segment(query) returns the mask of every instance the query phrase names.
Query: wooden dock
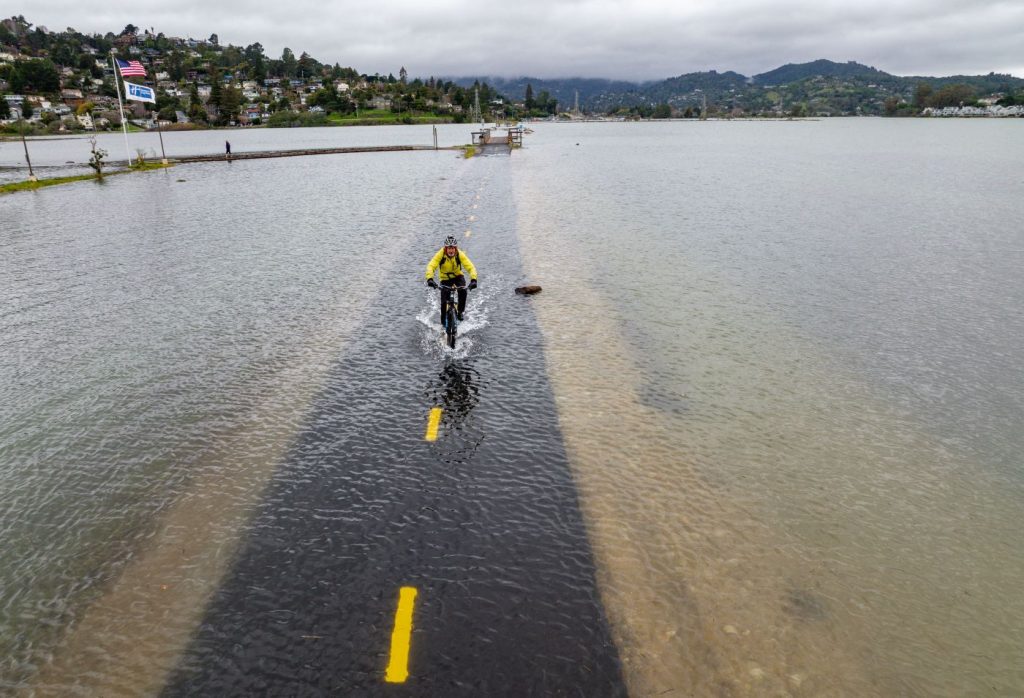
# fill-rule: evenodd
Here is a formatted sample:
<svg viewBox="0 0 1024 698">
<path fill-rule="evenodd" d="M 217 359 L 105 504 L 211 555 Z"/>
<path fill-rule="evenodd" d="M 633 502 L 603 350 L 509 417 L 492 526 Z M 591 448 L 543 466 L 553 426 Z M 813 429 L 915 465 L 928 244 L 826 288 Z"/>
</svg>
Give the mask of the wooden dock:
<svg viewBox="0 0 1024 698">
<path fill-rule="evenodd" d="M 472 141 L 474 146 L 488 147 L 503 146 L 509 149 L 522 146 L 523 142 L 523 129 L 516 127 L 504 129 L 505 133 L 497 133 L 498 129 L 490 128 L 485 128 L 479 131 L 472 132 Z"/>
</svg>

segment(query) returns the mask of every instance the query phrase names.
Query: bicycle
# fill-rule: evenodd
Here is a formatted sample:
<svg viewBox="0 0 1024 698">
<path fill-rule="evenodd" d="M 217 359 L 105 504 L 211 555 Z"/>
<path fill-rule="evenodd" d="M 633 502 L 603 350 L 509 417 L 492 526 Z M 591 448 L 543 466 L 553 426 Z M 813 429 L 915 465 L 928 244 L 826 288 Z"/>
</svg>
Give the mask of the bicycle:
<svg viewBox="0 0 1024 698">
<path fill-rule="evenodd" d="M 450 286 L 446 287 L 442 285 L 438 287 L 442 294 L 442 308 L 443 326 L 446 336 L 446 342 L 449 347 L 454 349 L 456 345 L 457 333 L 459 321 L 457 311 L 457 306 L 458 302 L 457 293 L 459 290 L 468 288 L 464 285 L 458 286 Z M 449 290 L 449 299 L 446 303 L 444 300 L 444 290 Z"/>
</svg>

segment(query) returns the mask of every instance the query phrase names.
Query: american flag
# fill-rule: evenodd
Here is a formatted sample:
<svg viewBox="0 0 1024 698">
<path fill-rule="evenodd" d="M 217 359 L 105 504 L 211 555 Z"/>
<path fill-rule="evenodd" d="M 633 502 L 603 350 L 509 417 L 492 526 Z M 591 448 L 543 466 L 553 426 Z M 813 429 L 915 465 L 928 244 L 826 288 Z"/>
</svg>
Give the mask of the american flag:
<svg viewBox="0 0 1024 698">
<path fill-rule="evenodd" d="M 116 59 L 117 64 L 121 74 L 123 77 L 136 76 L 146 77 L 146 69 L 138 60 L 124 61 L 120 59 Z"/>
</svg>

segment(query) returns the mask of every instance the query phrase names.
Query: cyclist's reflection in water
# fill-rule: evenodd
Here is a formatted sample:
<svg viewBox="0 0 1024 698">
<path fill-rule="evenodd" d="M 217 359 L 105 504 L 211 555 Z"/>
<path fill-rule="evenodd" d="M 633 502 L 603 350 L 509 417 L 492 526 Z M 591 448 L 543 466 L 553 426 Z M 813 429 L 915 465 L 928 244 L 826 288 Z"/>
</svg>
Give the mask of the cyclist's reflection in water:
<svg viewBox="0 0 1024 698">
<path fill-rule="evenodd" d="M 470 367 L 454 363 L 448 363 L 439 375 L 439 381 L 430 388 L 430 398 L 434 405 L 440 407 L 444 410 L 442 418 L 446 431 L 459 427 L 479 401 L 479 389 L 475 382 L 479 377 L 478 373 Z"/>
</svg>

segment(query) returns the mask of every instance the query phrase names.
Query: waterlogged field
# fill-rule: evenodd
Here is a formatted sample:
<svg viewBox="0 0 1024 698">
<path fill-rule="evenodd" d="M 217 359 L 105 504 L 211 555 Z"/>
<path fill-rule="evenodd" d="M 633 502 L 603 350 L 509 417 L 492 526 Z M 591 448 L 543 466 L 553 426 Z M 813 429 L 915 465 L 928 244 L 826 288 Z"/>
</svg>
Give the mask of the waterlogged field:
<svg viewBox="0 0 1024 698">
<path fill-rule="evenodd" d="M 562 424 L 599 563 L 605 601 L 622 649 L 629 684 L 636 695 L 683 694 L 1010 695 L 1024 690 L 1021 662 L 1024 550 L 1013 529 L 1024 508 L 1024 472 L 1019 455 L 1024 388 L 1020 371 L 1023 233 L 1005 222 L 1018 216 L 1023 182 L 1010 168 L 1023 143 L 1011 125 L 847 121 L 818 123 L 645 125 L 544 130 L 514 161 L 519 234 L 530 276 L 552 288 L 536 301 Z"/>
<path fill-rule="evenodd" d="M 0 685 L 7 692 L 154 694 L 204 647 L 199 629 L 246 544 L 278 535 L 268 519 L 291 516 L 287 492 L 319 481 L 359 488 L 331 469 L 326 447 L 340 443 L 369 463 L 378 451 L 398 454 L 379 476 L 417 479 L 410 454 L 423 433 L 391 432 L 395 405 L 436 395 L 452 409 L 441 425 L 456 439 L 442 481 L 415 485 L 456 499 L 492 473 L 509 493 L 556 486 L 513 464 L 565 455 L 574 482 L 600 596 L 631 695 L 1013 695 L 1023 691 L 1024 550 L 1015 529 L 1024 511 L 1022 339 L 1024 238 L 1015 226 L 1024 187 L 1017 170 L 1024 146 L 1013 122 L 848 120 L 788 123 L 540 124 L 513 156 L 460 159 L 454 152 L 352 155 L 196 165 L 16 194 L 0 199 L 0 356 L 0 532 Z M 482 275 L 455 353 L 440 347 L 436 298 L 422 287 L 422 266 L 447 232 L 459 234 Z M 232 135 L 233 150 L 430 142 L 430 126 L 371 129 L 312 129 Z M 501 511 L 496 497 L 402 513 L 466 530 Z M 587 546 L 574 544 L 582 562 L 540 574 L 555 618 L 585 585 Z M 299 640 L 280 632 L 273 599 L 263 593 L 250 609 L 279 658 L 297 651 Z M 382 499 L 315 515 L 378 532 Z M 539 497 L 537 515 L 572 522 L 575 497 Z M 348 564 L 322 553 L 300 568 L 324 584 Z M 173 134 L 196 139 L 187 150 L 218 152 L 224 134 Z M 337 404 L 315 441 L 302 437 L 323 420 L 324 396 L 351 395 Z M 468 618 L 448 630 L 472 648 L 482 630 Z M 58 169 L 73 158 L 54 141 L 41 163 Z M 553 404 L 516 402 L 549 382 Z M 511 517 L 499 528 L 532 536 L 529 521 Z M 527 281 L 545 289 L 527 300 L 511 293 Z M 511 448 L 512 460 L 487 460 L 497 443 Z M 486 554 L 450 575 L 487 567 Z M 469 140 L 446 130 L 441 143 Z M 544 428 L 552 412 L 560 433 Z"/>
</svg>

